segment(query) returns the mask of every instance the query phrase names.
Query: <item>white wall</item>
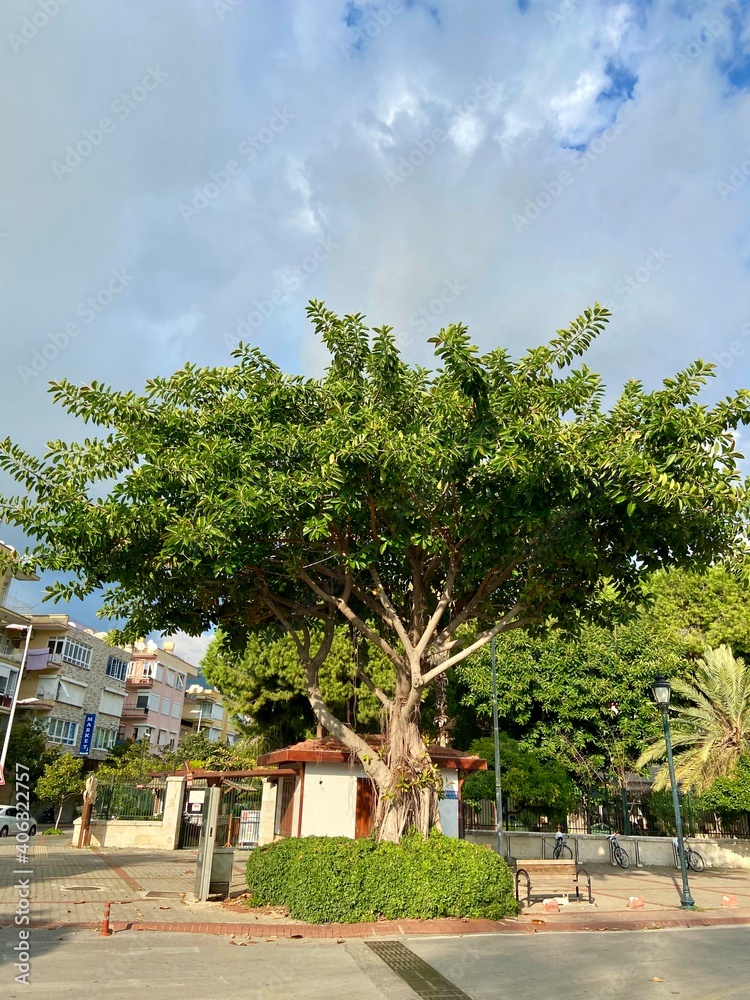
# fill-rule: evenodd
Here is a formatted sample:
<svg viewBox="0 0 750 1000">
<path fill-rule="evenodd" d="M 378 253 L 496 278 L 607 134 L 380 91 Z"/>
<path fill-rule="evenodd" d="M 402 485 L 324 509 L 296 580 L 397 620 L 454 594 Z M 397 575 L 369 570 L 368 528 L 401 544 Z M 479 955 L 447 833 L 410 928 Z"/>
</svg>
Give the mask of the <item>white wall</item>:
<svg viewBox="0 0 750 1000">
<path fill-rule="evenodd" d="M 301 836 L 345 836 L 353 838 L 355 834 L 357 770 L 352 770 L 346 763 L 306 763 L 305 768 Z"/>
</svg>

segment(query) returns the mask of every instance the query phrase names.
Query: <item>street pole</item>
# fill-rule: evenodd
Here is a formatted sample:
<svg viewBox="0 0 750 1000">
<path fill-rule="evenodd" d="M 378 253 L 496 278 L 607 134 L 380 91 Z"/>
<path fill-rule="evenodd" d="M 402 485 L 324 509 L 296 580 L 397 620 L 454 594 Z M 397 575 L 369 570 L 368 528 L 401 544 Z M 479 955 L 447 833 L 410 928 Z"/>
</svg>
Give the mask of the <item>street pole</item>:
<svg viewBox="0 0 750 1000">
<path fill-rule="evenodd" d="M 499 732 L 499 724 L 495 640 L 495 639 L 493 636 L 490 643 L 491 651 L 492 684 L 495 769 L 496 806 L 497 822 L 497 852 L 499 856 L 503 856 L 503 819 L 500 751 Z"/>
<path fill-rule="evenodd" d="M 680 894 L 681 908 L 686 909 L 693 909 L 695 904 L 690 891 L 688 880 L 682 826 L 680 806 L 672 752 L 671 737 L 668 714 L 668 706 L 661 707 L 664 729 L 668 763 L 678 843 L 678 852 L 682 877 L 682 890 Z"/>
<path fill-rule="evenodd" d="M 17 626 L 17 628 L 25 628 L 26 632 L 26 639 L 9 712 L 2 750 L 0 754 L 0 771 L 4 769 L 10 740 L 11 730 L 13 723 L 20 690 L 23 674 L 27 660 L 29 646 L 32 629 L 32 624 L 24 626 Z"/>
</svg>

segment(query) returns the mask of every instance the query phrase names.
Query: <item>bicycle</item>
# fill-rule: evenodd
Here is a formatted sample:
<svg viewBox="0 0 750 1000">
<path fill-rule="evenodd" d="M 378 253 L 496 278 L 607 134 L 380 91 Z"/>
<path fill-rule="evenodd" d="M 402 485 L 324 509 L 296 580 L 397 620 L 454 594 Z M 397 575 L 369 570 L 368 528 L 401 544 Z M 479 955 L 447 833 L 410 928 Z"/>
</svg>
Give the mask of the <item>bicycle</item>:
<svg viewBox="0 0 750 1000">
<path fill-rule="evenodd" d="M 705 868 L 705 861 L 701 854 L 696 850 L 691 848 L 687 841 L 683 841 L 686 863 L 687 867 L 697 873 L 703 872 Z M 678 844 L 676 837 L 673 842 L 675 861 L 675 866 L 680 867 Z"/>
<path fill-rule="evenodd" d="M 625 869 L 629 868 L 630 862 L 628 854 L 620 845 L 618 839 L 617 834 L 613 833 L 608 838 L 610 845 L 611 856 L 614 862 L 622 868 Z"/>
<path fill-rule="evenodd" d="M 553 859 L 556 860 L 563 858 L 573 859 L 573 854 L 571 849 L 567 844 L 567 839 L 566 835 L 562 833 L 557 833 L 555 839 L 555 846 L 553 850 Z"/>
</svg>

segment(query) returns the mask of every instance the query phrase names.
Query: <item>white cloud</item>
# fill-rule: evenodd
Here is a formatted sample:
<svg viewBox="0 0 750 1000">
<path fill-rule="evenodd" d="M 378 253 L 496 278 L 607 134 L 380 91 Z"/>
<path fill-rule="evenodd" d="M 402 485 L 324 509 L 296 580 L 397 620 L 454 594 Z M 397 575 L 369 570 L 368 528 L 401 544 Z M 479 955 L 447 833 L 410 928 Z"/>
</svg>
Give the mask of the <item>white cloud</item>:
<svg viewBox="0 0 750 1000">
<path fill-rule="evenodd" d="M 708 10 L 676 12 L 656 5 L 598 2 L 558 5 L 567 15 L 551 22 L 556 6 L 532 1 L 525 14 L 491 0 L 406 5 L 356 50 L 344 0 L 289 1 L 290 12 L 259 0 L 247 0 L 222 21 L 207 4 L 163 0 L 156 18 L 150 0 L 132 0 L 120 8 L 81 1 L 66 7 L 17 52 L 8 44 L 0 68 L 0 87 L 16 96 L 0 108 L 4 153 L 0 166 L 0 328 L 4 350 L 0 376 L 0 430 L 39 452 L 47 438 L 78 433 L 78 427 L 55 411 L 46 393 L 46 380 L 63 376 L 138 388 L 154 373 L 166 373 L 185 362 L 227 364 L 226 332 L 278 288 L 325 237 L 340 247 L 285 294 L 284 301 L 253 332 L 256 343 L 289 371 L 319 371 L 326 359 L 303 318 L 306 299 L 320 298 L 339 311 L 363 311 L 374 324 L 394 324 L 411 359 L 429 363 L 432 355 L 410 318 L 453 279 L 468 289 L 435 323 L 464 319 L 482 349 L 502 344 L 517 353 L 545 338 L 595 299 L 610 301 L 615 315 L 610 331 L 592 351 L 591 360 L 613 388 L 633 374 L 653 384 L 699 355 L 714 358 L 729 347 L 750 317 L 746 301 L 750 183 L 722 198 L 718 189 L 748 157 L 749 90 L 733 88 L 721 64 L 747 36 L 747 15 L 737 33 L 701 34 Z M 99 123 L 154 65 L 169 75 L 60 183 L 51 162 Z M 52 351 L 80 302 L 104 288 L 113 268 L 131 267 L 138 277 L 65 346 Z M 248 138 L 258 141 L 255 154 L 188 225 L 178 206 L 212 182 Z M 715 397 L 748 380 L 750 349 L 725 370 L 711 392 Z M 19 0 L 0 9 L 0 43 L 36 5 Z M 44 347 L 53 356 L 24 382 L 18 370 Z M 540 201 L 546 206 L 520 231 L 512 220 Z M 670 255 L 657 271 L 646 268 L 653 249 Z M 262 141 L 276 113 L 293 118 Z M 612 122 L 626 126 L 610 141 L 597 137 Z M 481 80 L 492 81 L 492 98 L 475 99 Z M 401 166 L 407 176 L 390 186 L 385 175 Z M 434 129 L 451 134 L 426 153 Z M 566 146 L 584 144 L 586 157 Z"/>
</svg>

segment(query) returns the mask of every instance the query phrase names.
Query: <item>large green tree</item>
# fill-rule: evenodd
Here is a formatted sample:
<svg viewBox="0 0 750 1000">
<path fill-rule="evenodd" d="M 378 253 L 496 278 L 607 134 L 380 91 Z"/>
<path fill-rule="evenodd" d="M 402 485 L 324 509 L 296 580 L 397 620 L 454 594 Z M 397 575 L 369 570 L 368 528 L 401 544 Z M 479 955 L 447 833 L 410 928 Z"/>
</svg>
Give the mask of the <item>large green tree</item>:
<svg viewBox="0 0 750 1000">
<path fill-rule="evenodd" d="M 223 633 L 219 632 L 209 646 L 200 667 L 206 680 L 220 690 L 229 710 L 235 715 L 248 720 L 249 732 L 260 737 L 269 750 L 308 736 L 317 722 L 306 694 L 305 673 L 291 635 L 253 634 L 241 654 L 232 649 Z M 392 691 L 394 672 L 389 662 L 377 649 L 369 650 L 368 645 L 347 627 L 338 627 L 328 657 L 321 666 L 318 680 L 322 696 L 331 711 L 354 729 L 369 732 L 379 732 L 382 705 L 369 688 L 357 679 L 364 668 L 382 691 Z"/>
<path fill-rule="evenodd" d="M 634 769 L 645 744 L 656 739 L 662 727 L 652 699 L 651 686 L 656 673 L 682 674 L 689 668 L 668 638 L 639 616 L 628 622 L 606 627 L 586 623 L 575 636 L 554 628 L 539 636 L 517 633 L 500 636 L 496 642 L 499 711 L 503 730 L 532 747 L 538 747 L 545 757 L 560 761 L 582 781 L 591 780 L 596 773 L 609 772 L 622 784 L 628 771 Z M 489 650 L 483 649 L 459 668 L 463 704 L 473 707 L 486 727 L 492 716 L 492 686 Z"/>
<path fill-rule="evenodd" d="M 103 614 L 126 619 L 125 637 L 182 629 L 195 635 L 219 624 L 238 649 L 272 621 L 291 635 L 305 673 L 306 694 L 317 719 L 354 752 L 379 791 L 376 819 L 381 837 L 394 840 L 412 823 L 425 832 L 437 816 L 436 775 L 420 735 L 420 705 L 431 683 L 500 633 L 552 621 L 569 625 L 606 614 L 603 580 L 626 597 L 636 590 L 640 571 L 691 561 L 698 568 L 743 547 L 748 495 L 737 471 L 734 428 L 750 419 L 750 393 L 744 391 L 709 408 L 696 399 L 713 366 L 699 361 L 652 392 L 633 379 L 609 410 L 600 377 L 575 362 L 605 325 L 609 311 L 597 305 L 517 361 L 501 348 L 479 356 L 462 325 L 451 325 L 432 339 L 440 368 L 435 373 L 404 363 L 388 326 L 369 332 L 360 314 L 340 318 L 315 301 L 308 312 L 332 359 L 322 378 L 288 376 L 255 348 L 240 346 L 232 366 L 202 369 L 190 364 L 168 378 L 153 378 L 142 395 L 100 385 L 53 384 L 53 397 L 70 413 L 104 430 L 93 441 L 52 443 L 42 459 L 7 441 L 0 463 L 24 488 L 24 496 L 4 501 L 0 514 L 38 540 L 25 562 L 71 576 L 50 590 L 66 599 L 106 588 Z M 394 664 L 395 690 L 385 693 L 363 669 L 361 677 L 380 701 L 387 716 L 385 748 L 378 754 L 326 705 L 318 680 L 340 623 L 349 625 Z"/>
</svg>

